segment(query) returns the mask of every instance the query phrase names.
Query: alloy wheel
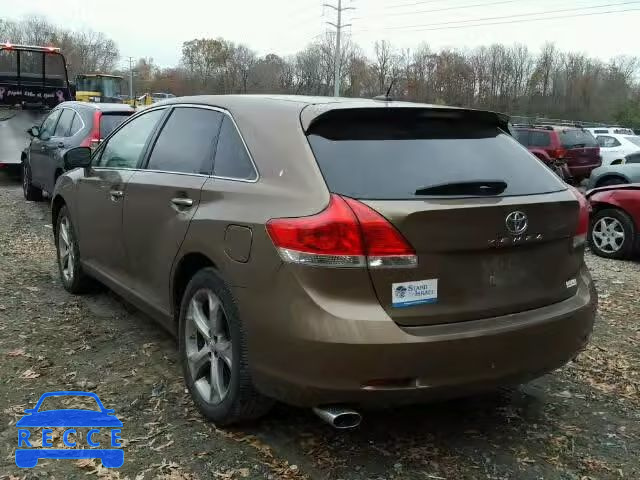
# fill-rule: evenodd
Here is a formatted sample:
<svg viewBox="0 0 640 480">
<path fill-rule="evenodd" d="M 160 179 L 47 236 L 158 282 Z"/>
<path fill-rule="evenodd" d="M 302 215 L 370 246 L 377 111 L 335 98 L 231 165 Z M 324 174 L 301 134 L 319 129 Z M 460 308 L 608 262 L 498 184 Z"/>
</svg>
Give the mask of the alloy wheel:
<svg viewBox="0 0 640 480">
<path fill-rule="evenodd" d="M 63 217 L 60 222 L 58 236 L 58 245 L 60 268 L 65 281 L 70 282 L 73 280 L 75 259 L 74 254 L 73 243 L 71 231 L 71 226 L 68 217 Z"/>
<path fill-rule="evenodd" d="M 186 358 L 195 389 L 200 397 L 207 403 L 215 405 L 221 403 L 227 396 L 229 392 L 233 362 L 232 356 L 233 348 L 228 321 L 221 302 L 214 292 L 208 289 L 201 289 L 194 294 L 189 303 L 186 315 L 185 335 L 184 339 Z"/>
<path fill-rule="evenodd" d="M 606 253 L 615 253 L 621 249 L 625 240 L 625 232 L 622 224 L 618 219 L 611 217 L 602 217 L 593 225 L 592 238 L 597 248 Z"/>
</svg>

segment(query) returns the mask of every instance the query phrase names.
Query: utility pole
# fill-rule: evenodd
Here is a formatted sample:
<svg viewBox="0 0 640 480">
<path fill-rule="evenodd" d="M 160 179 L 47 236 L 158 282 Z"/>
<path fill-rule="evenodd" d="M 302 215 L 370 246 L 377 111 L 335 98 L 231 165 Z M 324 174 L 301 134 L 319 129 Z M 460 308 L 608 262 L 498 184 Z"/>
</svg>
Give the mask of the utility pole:
<svg viewBox="0 0 640 480">
<path fill-rule="evenodd" d="M 342 24 L 342 13 L 347 10 L 354 10 L 354 7 L 342 7 L 342 0 L 337 0 L 337 6 L 330 4 L 322 4 L 326 7 L 331 8 L 337 12 L 337 23 L 327 22 L 330 25 L 336 28 L 336 40 L 334 64 L 334 96 L 336 97 L 340 96 L 340 83 L 341 77 L 340 73 L 341 65 L 341 39 L 342 29 L 351 26 L 351 24 Z"/>
<path fill-rule="evenodd" d="M 129 63 L 130 76 L 129 81 L 129 96 L 132 101 L 134 97 L 133 90 L 133 57 L 128 57 Z"/>
</svg>

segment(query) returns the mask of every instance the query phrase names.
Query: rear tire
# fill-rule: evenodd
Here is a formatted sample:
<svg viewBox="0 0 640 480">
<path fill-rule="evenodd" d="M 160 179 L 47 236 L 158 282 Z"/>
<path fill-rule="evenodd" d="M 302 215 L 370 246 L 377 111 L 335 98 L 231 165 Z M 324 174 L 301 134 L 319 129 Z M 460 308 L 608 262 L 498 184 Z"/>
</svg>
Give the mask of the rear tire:
<svg viewBox="0 0 640 480">
<path fill-rule="evenodd" d="M 86 275 L 82 268 L 80 258 L 80 254 L 74 227 L 70 217 L 69 212 L 66 206 L 62 206 L 58 214 L 55 232 L 55 243 L 57 256 L 57 260 L 61 281 L 65 289 L 72 294 L 78 294 L 88 292 L 94 284 L 92 279 Z"/>
<path fill-rule="evenodd" d="M 252 382 L 248 361 L 247 335 L 239 316 L 237 307 L 230 291 L 215 269 L 205 268 L 196 273 L 187 286 L 182 299 L 179 320 L 179 350 L 186 385 L 198 410 L 208 419 L 219 425 L 228 425 L 257 419 L 269 411 L 274 402 L 257 391 Z"/>
<path fill-rule="evenodd" d="M 42 201 L 42 190 L 36 187 L 32 183 L 31 171 L 27 162 L 23 160 L 22 169 L 22 180 L 23 192 L 24 198 L 28 201 Z"/>
<path fill-rule="evenodd" d="M 633 256 L 636 237 L 636 229 L 633 221 L 627 213 L 618 209 L 605 209 L 597 212 L 593 217 L 589 227 L 588 238 L 590 248 L 597 255 L 605 258 L 618 259 L 625 259 Z"/>
</svg>

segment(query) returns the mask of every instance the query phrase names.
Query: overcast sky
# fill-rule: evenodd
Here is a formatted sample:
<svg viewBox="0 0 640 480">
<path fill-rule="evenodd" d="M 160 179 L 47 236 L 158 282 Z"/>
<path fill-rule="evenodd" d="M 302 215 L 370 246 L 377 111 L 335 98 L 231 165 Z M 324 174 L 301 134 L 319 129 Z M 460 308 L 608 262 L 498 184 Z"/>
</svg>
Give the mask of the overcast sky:
<svg viewBox="0 0 640 480">
<path fill-rule="evenodd" d="M 524 43 L 536 52 L 545 41 L 553 41 L 563 50 L 575 51 L 606 59 L 619 54 L 640 55 L 638 32 L 640 17 L 640 1 L 617 0 L 343 0 L 343 5 L 356 8 L 345 13 L 345 23 L 353 24 L 346 31 L 369 54 L 376 39 L 387 39 L 400 48 L 413 48 L 424 42 L 435 48 L 448 47 L 467 48 L 494 43 Z M 104 32 L 118 43 L 122 57 L 151 57 L 161 66 L 172 66 L 180 60 L 182 42 L 198 37 L 220 37 L 245 44 L 262 54 L 272 52 L 284 55 L 294 53 L 328 29 L 326 21 L 335 21 L 335 12 L 321 3 L 337 4 L 337 0 L 200 0 L 179 0 L 160 2 L 156 0 L 4 0 L 1 16 L 16 19 L 29 14 L 40 14 L 57 24 L 76 29 L 89 28 Z M 619 13 L 585 16 L 583 15 L 613 10 Z M 530 21 L 535 18 L 573 16 L 541 21 Z M 501 23 L 476 27 L 470 26 L 478 23 Z M 517 23 L 502 23 L 525 20 Z"/>
</svg>

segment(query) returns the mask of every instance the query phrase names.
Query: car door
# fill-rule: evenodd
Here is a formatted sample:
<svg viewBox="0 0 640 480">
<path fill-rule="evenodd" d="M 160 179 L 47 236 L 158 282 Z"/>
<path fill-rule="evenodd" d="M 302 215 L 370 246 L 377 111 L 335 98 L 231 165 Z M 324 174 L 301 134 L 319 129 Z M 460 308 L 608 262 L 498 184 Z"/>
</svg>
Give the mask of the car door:
<svg viewBox="0 0 640 480">
<path fill-rule="evenodd" d="M 58 121 L 54 133 L 45 146 L 45 151 L 46 155 L 43 159 L 42 165 L 42 186 L 46 192 L 53 192 L 57 175 L 63 168 L 63 161 L 62 156 L 65 148 L 67 148 L 71 127 L 75 114 L 74 110 L 67 108 L 63 108 Z"/>
<path fill-rule="evenodd" d="M 29 149 L 29 164 L 31 171 L 31 181 L 42 188 L 45 175 L 44 171 L 47 160 L 49 142 L 55 131 L 62 109 L 60 108 L 52 111 L 43 121 L 40 127 L 40 131 L 38 137 L 34 137 L 31 142 Z"/>
<path fill-rule="evenodd" d="M 596 139 L 600 148 L 600 153 L 603 160 L 601 165 L 608 165 L 622 159 L 623 155 L 621 142 L 614 137 L 607 135 L 599 135 Z"/>
<path fill-rule="evenodd" d="M 81 204 L 77 210 L 79 214 L 79 244 L 82 257 L 88 267 L 117 283 L 122 283 L 122 273 L 124 269 L 125 256 L 122 235 L 122 214 L 123 200 L 126 193 L 126 183 L 140 165 L 151 138 L 161 119 L 167 110 L 163 108 L 146 111 L 120 127 L 97 151 L 92 160 L 92 165 L 78 181 L 78 198 Z"/>
<path fill-rule="evenodd" d="M 128 182 L 124 202 L 123 223 L 125 247 L 127 259 L 127 275 L 137 294 L 149 305 L 156 307 L 161 313 L 170 314 L 170 298 L 169 291 L 171 267 L 199 205 L 202 186 L 211 173 L 213 165 L 213 157 L 223 115 L 220 111 L 211 108 L 187 106 L 179 106 L 173 108 L 152 147 L 144 168 L 135 172 Z"/>
</svg>

